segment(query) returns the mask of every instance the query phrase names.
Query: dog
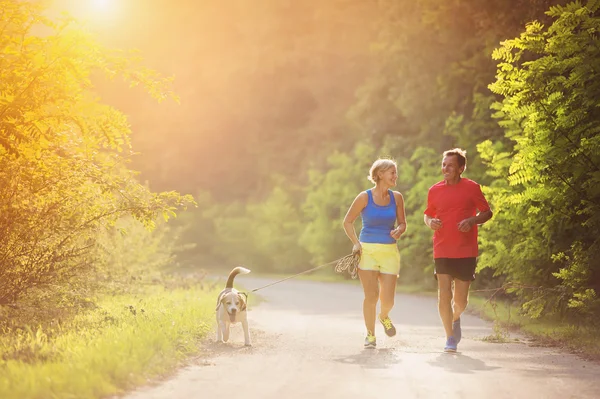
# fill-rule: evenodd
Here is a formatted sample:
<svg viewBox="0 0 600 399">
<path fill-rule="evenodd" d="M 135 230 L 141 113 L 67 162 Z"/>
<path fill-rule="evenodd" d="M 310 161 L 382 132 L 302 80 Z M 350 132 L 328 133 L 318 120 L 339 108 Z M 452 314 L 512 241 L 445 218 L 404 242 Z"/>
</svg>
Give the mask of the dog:
<svg viewBox="0 0 600 399">
<path fill-rule="evenodd" d="M 251 346 L 250 336 L 248 326 L 246 304 L 247 306 L 247 295 L 233 288 L 233 284 L 235 277 L 239 274 L 246 274 L 251 273 L 249 269 L 242 267 L 235 267 L 230 273 L 224 289 L 219 293 L 216 310 L 217 329 L 216 342 L 228 342 L 230 333 L 230 325 L 233 323 L 241 322 L 244 333 L 245 346 Z"/>
</svg>

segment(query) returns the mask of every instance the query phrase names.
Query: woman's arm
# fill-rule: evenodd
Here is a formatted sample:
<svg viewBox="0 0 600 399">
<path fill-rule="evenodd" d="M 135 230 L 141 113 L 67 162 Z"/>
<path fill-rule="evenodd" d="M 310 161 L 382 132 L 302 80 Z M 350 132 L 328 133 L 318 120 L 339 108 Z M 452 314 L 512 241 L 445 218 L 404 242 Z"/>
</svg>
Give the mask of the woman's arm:
<svg viewBox="0 0 600 399">
<path fill-rule="evenodd" d="M 402 234 L 404 234 L 407 228 L 404 201 L 402 194 L 394 191 L 393 192 L 396 204 L 397 226 L 390 234 L 394 239 L 398 240 Z"/>
<path fill-rule="evenodd" d="M 354 222 L 359 215 L 366 206 L 368 202 L 368 194 L 365 192 L 361 192 L 354 200 L 352 204 L 348 210 L 344 218 L 343 223 L 343 227 L 346 234 L 351 241 L 354 245 L 353 252 L 360 252 L 360 244 L 354 226 Z"/>
</svg>

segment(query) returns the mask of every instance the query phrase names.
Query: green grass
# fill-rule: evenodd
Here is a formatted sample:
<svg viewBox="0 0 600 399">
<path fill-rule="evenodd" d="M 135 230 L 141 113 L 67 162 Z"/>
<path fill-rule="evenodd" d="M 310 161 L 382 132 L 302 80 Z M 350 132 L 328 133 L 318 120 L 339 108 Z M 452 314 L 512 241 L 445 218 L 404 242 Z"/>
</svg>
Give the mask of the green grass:
<svg viewBox="0 0 600 399">
<path fill-rule="evenodd" d="M 53 398 L 97 398 L 121 392 L 171 372 L 186 358 L 199 351 L 200 341 L 211 328 L 214 311 L 214 300 L 216 292 L 198 288 L 167 290 L 160 287 L 152 287 L 145 295 L 112 297 L 100 301 L 98 308 L 77 317 L 67 325 L 59 326 L 51 333 L 37 328 L 6 332 L 0 337 L 0 398 L 6 399 Z"/>
<path fill-rule="evenodd" d="M 534 345 L 559 347 L 580 355 L 586 358 L 600 360 L 600 332 L 591 326 L 577 326 L 555 320 L 542 319 L 537 320 L 521 315 L 517 306 L 498 300 L 489 301 L 485 298 L 477 295 L 470 295 L 469 302 L 469 312 L 477 314 L 483 318 L 494 322 L 494 334 L 485 339 L 494 342 L 506 342 L 514 339 L 511 334 L 518 331 L 532 339 Z"/>
</svg>

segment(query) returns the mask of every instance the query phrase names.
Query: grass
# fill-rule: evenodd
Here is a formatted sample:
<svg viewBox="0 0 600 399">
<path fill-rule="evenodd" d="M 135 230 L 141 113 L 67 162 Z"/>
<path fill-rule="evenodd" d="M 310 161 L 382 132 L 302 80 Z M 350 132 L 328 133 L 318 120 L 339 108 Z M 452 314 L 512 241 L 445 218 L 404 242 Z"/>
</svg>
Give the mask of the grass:
<svg viewBox="0 0 600 399">
<path fill-rule="evenodd" d="M 5 332 L 0 337 L 0 397 L 4 399 L 55 398 L 96 398 L 119 393 L 171 372 L 189 356 L 199 351 L 201 340 L 211 328 L 216 291 L 193 288 L 168 290 L 156 286 L 149 289 L 144 295 L 108 297 L 98 303 L 98 308 L 78 316 L 67 325 L 59 326 L 52 332 L 36 328 Z"/>
<path fill-rule="evenodd" d="M 559 347 L 589 359 L 600 360 L 600 334 L 596 328 L 584 325 L 578 326 L 556 320 L 548 319 L 535 320 L 520 314 L 518 307 L 501 300 L 493 300 L 489 302 L 487 298 L 477 295 L 470 295 L 469 302 L 469 312 L 477 314 L 483 318 L 494 322 L 494 334 L 486 338 L 487 341 L 496 342 L 512 342 L 511 333 L 520 332 L 531 338 L 533 345 Z"/>
</svg>

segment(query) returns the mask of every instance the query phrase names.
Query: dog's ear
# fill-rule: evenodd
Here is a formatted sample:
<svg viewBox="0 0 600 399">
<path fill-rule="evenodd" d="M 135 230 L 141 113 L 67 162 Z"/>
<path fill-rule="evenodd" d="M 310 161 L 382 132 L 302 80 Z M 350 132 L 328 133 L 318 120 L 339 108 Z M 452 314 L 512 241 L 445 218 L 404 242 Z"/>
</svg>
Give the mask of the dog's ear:
<svg viewBox="0 0 600 399">
<path fill-rule="evenodd" d="M 225 298 L 225 297 L 224 293 L 222 293 L 218 296 L 217 301 L 217 305 L 215 309 L 217 311 L 221 305 L 222 305 Z"/>
<path fill-rule="evenodd" d="M 242 311 L 246 310 L 247 306 L 247 294 L 243 292 L 239 292 L 238 295 L 241 305 L 240 310 Z"/>
</svg>

